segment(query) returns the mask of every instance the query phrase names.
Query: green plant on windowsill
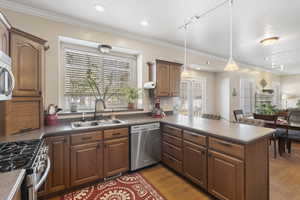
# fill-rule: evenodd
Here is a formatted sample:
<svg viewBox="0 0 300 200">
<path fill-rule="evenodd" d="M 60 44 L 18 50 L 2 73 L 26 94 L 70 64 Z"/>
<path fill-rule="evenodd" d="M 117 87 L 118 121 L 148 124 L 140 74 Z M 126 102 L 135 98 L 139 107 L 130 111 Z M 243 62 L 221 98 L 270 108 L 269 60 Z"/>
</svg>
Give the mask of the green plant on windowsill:
<svg viewBox="0 0 300 200">
<path fill-rule="evenodd" d="M 259 107 L 258 112 L 257 114 L 266 115 L 276 115 L 274 114 L 278 113 L 279 110 L 277 109 L 275 105 L 267 104 L 263 104 Z"/>
<path fill-rule="evenodd" d="M 131 87 L 128 86 L 123 88 L 122 87 L 121 92 L 127 100 L 128 104 L 128 108 L 130 109 L 134 109 L 135 107 L 136 100 L 139 98 L 141 90 L 133 87 Z"/>
</svg>

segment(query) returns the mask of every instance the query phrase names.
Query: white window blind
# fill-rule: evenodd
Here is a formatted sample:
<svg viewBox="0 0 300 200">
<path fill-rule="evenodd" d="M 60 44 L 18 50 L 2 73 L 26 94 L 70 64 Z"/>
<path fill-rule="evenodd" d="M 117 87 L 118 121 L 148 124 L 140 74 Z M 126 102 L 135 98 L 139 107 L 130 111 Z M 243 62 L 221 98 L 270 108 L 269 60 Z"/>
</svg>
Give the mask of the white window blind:
<svg viewBox="0 0 300 200">
<path fill-rule="evenodd" d="M 253 112 L 253 108 L 254 104 L 253 105 L 254 93 L 253 91 L 254 83 L 252 80 L 245 79 L 241 79 L 240 82 L 240 106 L 243 111 L 245 114 L 249 114 Z"/>
<path fill-rule="evenodd" d="M 79 48 L 63 48 L 64 78 L 64 85 L 65 107 L 67 108 L 72 98 L 76 97 L 79 102 L 79 109 L 84 110 L 94 110 L 95 92 L 86 84 L 81 84 L 85 82 L 88 70 L 91 70 L 95 80 L 100 87 L 99 87 L 102 94 L 107 91 L 107 97 L 110 97 L 106 103 L 108 108 L 118 108 L 127 107 L 127 103 L 121 94 L 120 89 L 126 86 L 137 87 L 137 69 L 137 57 L 125 54 L 99 54 L 96 49 L 82 50 Z"/>
</svg>

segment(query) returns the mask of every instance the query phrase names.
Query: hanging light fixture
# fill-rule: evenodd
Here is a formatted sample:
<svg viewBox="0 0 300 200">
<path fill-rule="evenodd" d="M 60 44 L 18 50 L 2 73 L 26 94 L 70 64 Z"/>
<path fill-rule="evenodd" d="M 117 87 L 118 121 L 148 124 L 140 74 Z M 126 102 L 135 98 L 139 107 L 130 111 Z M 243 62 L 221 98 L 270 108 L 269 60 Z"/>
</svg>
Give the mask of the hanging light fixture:
<svg viewBox="0 0 300 200">
<path fill-rule="evenodd" d="M 184 34 L 184 61 L 183 70 L 181 74 L 182 77 L 186 77 L 189 76 L 189 73 L 187 69 L 187 24 L 184 28 L 185 33 Z"/>
<path fill-rule="evenodd" d="M 239 70 L 239 68 L 235 61 L 234 62 L 233 55 L 233 0 L 229 0 L 230 14 L 230 57 L 226 66 L 224 69 L 224 71 L 235 71 Z"/>
</svg>

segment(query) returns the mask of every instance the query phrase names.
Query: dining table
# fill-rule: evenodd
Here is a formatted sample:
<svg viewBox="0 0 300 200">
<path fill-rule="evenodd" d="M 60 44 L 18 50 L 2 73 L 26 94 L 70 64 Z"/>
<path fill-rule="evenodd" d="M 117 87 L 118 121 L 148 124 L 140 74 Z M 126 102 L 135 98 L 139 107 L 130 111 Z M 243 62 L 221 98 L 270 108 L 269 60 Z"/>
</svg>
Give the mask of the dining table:
<svg viewBox="0 0 300 200">
<path fill-rule="evenodd" d="M 282 155 L 286 150 L 288 142 L 288 139 L 289 131 L 293 131 L 296 132 L 296 135 L 299 135 L 299 141 L 300 139 L 300 123 L 289 122 L 286 120 L 282 119 L 278 119 L 276 122 L 276 124 L 274 121 L 270 121 L 264 120 L 265 127 L 271 128 L 275 128 L 281 130 L 281 133 L 282 135 L 278 140 L 279 155 Z M 284 135 L 285 134 L 287 135 Z"/>
</svg>

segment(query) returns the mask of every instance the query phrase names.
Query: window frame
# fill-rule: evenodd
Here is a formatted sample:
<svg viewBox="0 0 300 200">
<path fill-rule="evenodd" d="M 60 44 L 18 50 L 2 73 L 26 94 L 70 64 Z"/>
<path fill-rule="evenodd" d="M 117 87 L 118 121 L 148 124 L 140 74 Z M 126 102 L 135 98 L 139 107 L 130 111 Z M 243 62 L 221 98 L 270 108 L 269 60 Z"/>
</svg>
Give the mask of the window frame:
<svg viewBox="0 0 300 200">
<path fill-rule="evenodd" d="M 69 49 L 81 51 L 85 51 L 92 54 L 99 54 L 98 50 L 94 47 L 99 45 L 98 43 L 94 43 L 92 42 L 74 39 L 65 39 L 65 37 L 60 37 L 59 40 L 59 66 L 58 75 L 59 79 L 58 84 L 58 106 L 63 109 L 63 112 L 67 113 L 71 110 L 66 106 L 65 101 L 65 87 L 64 89 L 65 81 L 65 66 L 64 51 L 65 49 Z M 143 85 L 142 79 L 143 71 L 142 66 L 143 60 L 142 62 L 143 57 L 141 53 L 140 52 L 129 49 L 114 47 L 112 48 L 117 49 L 112 52 L 117 54 L 119 54 L 117 53 L 132 55 L 137 57 L 135 74 L 135 78 L 134 78 L 138 89 L 141 89 Z M 143 100 L 142 94 L 137 101 L 137 109 L 143 109 Z M 92 111 L 94 110 L 91 109 L 87 110 L 79 110 L 78 113 L 85 112 L 94 112 Z M 121 111 L 126 110 L 126 108 L 120 108 Z M 115 110 L 111 108 L 107 110 Z M 117 108 L 116 108 L 117 111 L 119 109 Z M 72 42 L 68 41 L 71 40 Z"/>
</svg>

